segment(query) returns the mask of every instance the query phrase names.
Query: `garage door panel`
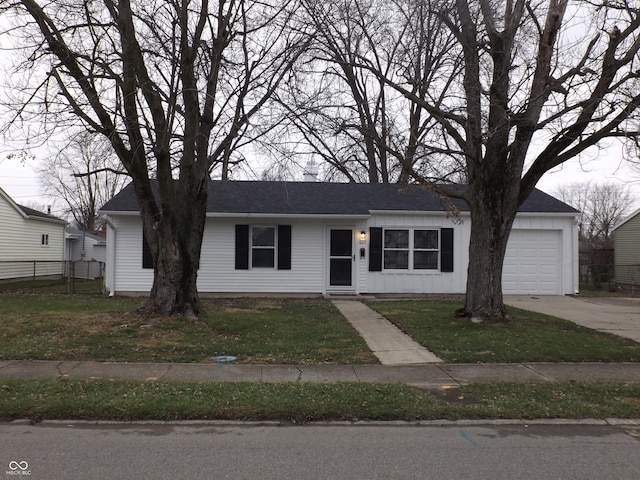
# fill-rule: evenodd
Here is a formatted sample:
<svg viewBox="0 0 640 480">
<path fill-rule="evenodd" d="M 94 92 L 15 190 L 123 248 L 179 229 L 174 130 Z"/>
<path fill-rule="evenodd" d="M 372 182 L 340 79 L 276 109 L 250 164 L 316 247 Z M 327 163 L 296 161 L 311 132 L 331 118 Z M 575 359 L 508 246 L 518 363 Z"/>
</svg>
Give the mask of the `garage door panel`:
<svg viewBox="0 0 640 480">
<path fill-rule="evenodd" d="M 509 294 L 562 294 L 562 264 L 561 260 L 562 244 L 562 232 L 558 230 L 513 230 L 510 237 L 503 268 L 503 292 Z"/>
</svg>

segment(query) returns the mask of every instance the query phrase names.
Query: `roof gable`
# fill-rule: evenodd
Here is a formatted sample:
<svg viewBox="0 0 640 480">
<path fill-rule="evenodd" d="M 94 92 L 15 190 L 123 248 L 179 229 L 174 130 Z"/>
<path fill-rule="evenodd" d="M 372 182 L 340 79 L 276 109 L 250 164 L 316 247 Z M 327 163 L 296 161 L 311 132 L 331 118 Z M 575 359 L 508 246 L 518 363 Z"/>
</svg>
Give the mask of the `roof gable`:
<svg viewBox="0 0 640 480">
<path fill-rule="evenodd" d="M 22 205 L 17 204 L 1 187 L 0 189 L 0 198 L 4 198 L 6 201 L 22 218 L 27 219 L 50 221 L 51 222 L 64 224 L 68 223 L 64 220 L 59 218 L 39 211 Z"/>
<path fill-rule="evenodd" d="M 442 196 L 423 186 L 414 184 L 297 182 L 235 181 L 210 181 L 209 186 L 207 208 L 207 213 L 230 214 L 321 215 L 368 215 L 373 211 L 445 212 L 453 210 L 467 212 L 469 208 L 465 201 Z M 555 213 L 578 214 L 577 210 L 536 188 L 522 205 L 518 212 Z M 131 183 L 100 209 L 104 212 L 135 212 L 139 211 L 133 187 Z"/>
<path fill-rule="evenodd" d="M 26 214 L 25 213 L 18 204 L 16 204 L 10 196 L 1 188 L 0 189 L 0 198 L 4 199 L 7 204 L 14 210 L 15 210 L 17 214 L 24 218 L 26 218 Z"/>
</svg>

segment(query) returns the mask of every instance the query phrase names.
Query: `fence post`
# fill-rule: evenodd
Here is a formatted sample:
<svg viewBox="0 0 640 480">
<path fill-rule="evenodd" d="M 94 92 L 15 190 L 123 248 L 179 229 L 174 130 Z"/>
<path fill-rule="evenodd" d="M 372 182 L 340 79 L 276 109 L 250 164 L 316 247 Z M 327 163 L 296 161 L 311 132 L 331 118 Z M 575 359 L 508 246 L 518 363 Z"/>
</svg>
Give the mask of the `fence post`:
<svg viewBox="0 0 640 480">
<path fill-rule="evenodd" d="M 70 294 L 75 293 L 74 278 L 75 277 L 74 272 L 74 264 L 72 260 L 67 260 L 65 262 L 67 273 L 67 294 Z"/>
</svg>

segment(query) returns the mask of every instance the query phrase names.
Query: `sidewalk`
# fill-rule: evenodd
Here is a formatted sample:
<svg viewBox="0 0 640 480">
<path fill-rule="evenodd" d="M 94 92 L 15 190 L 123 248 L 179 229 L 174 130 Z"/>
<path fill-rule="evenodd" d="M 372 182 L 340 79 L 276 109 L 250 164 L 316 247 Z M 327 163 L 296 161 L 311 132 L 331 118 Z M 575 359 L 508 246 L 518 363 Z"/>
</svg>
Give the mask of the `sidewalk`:
<svg viewBox="0 0 640 480">
<path fill-rule="evenodd" d="M 82 380 L 172 381 L 217 382 L 262 382 L 266 383 L 289 382 L 382 382 L 403 383 L 419 387 L 437 387 L 456 386 L 477 382 L 524 382 L 528 383 L 558 381 L 611 381 L 640 382 L 640 363 L 534 363 L 512 364 L 433 364 L 402 366 L 370 365 L 240 365 L 236 364 L 114 363 L 68 361 L 27 361 L 0 361 L 0 380 L 34 380 L 39 379 Z"/>
</svg>

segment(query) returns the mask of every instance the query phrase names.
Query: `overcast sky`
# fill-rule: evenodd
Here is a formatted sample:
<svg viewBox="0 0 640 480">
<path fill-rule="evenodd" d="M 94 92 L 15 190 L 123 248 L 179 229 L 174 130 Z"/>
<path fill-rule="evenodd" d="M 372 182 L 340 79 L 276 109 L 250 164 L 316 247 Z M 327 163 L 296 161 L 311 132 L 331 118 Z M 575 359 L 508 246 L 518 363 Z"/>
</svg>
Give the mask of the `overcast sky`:
<svg viewBox="0 0 640 480">
<path fill-rule="evenodd" d="M 568 162 L 553 171 L 546 174 L 538 184 L 538 188 L 553 195 L 555 189 L 562 184 L 592 180 L 599 181 L 609 180 L 628 184 L 633 191 L 636 201 L 633 208 L 640 208 L 640 164 L 634 170 L 623 160 L 622 149 L 616 145 L 602 150 L 594 150 L 586 155 Z M 30 151 L 35 155 L 35 159 L 24 164 L 16 160 L 6 158 L 9 154 L 26 145 L 26 140 L 22 138 L 3 139 L 0 135 L 0 187 L 14 199 L 17 203 L 31 205 L 46 205 L 52 202 L 44 197 L 36 171 L 39 164 L 46 161 L 50 155 L 46 146 Z M 11 74 L 7 64 L 7 52 L 2 50 L 2 35 L 0 35 L 0 85 L 5 85 L 4 76 Z M 0 125 L 7 119 L 0 118 Z M 301 171 L 297 178 L 302 179 Z M 0 19 L 0 30 L 3 23 Z"/>
<path fill-rule="evenodd" d="M 629 184 L 635 194 L 636 202 L 635 208 L 640 208 L 640 171 L 631 169 L 621 158 L 621 152 L 619 148 L 611 148 L 599 152 L 598 158 L 589 160 L 582 163 L 578 160 L 570 161 L 554 171 L 546 174 L 538 184 L 538 188 L 548 193 L 553 194 L 558 185 L 591 180 L 598 181 L 609 180 Z M 46 205 L 50 202 L 43 197 L 37 174 L 35 170 L 38 164 L 47 160 L 46 148 L 39 149 L 35 160 L 24 164 L 6 157 L 13 151 L 0 142 L 0 187 L 14 199 L 17 203 Z"/>
</svg>

